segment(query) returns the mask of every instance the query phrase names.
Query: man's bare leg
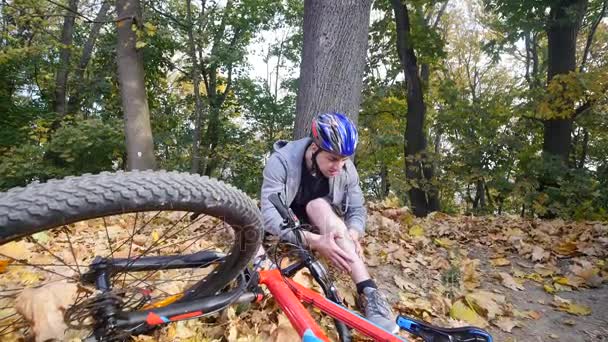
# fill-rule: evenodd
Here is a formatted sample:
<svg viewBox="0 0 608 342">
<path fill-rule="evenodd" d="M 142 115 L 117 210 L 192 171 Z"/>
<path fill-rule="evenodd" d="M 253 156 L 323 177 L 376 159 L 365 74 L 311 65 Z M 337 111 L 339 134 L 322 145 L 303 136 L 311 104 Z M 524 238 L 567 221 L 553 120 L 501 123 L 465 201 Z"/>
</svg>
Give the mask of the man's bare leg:
<svg viewBox="0 0 608 342">
<path fill-rule="evenodd" d="M 326 200 L 320 198 L 312 201 L 307 204 L 306 209 L 308 218 L 314 226 L 317 226 L 323 236 L 332 232 L 337 236 L 336 242 L 340 248 L 346 252 L 352 261 L 349 263 L 351 270 L 351 277 L 355 284 L 371 278 L 362 258 L 357 254 L 355 245 L 350 236 L 347 228 L 343 220 L 335 214 L 331 206 Z"/>
</svg>

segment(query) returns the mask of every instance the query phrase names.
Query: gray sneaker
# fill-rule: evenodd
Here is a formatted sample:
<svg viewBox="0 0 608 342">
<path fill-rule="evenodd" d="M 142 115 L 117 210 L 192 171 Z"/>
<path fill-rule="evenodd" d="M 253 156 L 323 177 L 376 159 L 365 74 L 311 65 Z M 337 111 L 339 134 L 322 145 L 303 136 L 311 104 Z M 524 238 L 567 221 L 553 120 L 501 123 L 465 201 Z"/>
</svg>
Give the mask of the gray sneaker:
<svg viewBox="0 0 608 342">
<path fill-rule="evenodd" d="M 359 297 L 359 307 L 364 312 L 367 319 L 385 330 L 396 333 L 400 330 L 396 323 L 396 318 L 392 311 L 390 306 L 385 297 L 380 290 L 370 287 L 365 287 L 363 292 Z"/>
</svg>

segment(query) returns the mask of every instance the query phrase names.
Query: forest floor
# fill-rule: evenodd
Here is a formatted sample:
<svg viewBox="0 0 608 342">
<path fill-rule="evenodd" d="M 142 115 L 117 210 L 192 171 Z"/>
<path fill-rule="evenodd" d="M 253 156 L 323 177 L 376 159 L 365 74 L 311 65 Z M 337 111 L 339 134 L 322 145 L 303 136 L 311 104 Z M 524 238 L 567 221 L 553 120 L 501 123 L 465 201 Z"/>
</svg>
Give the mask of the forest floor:
<svg viewBox="0 0 608 342">
<path fill-rule="evenodd" d="M 579 342 L 608 341 L 608 222 L 566 222 L 562 220 L 528 220 L 513 216 L 487 217 L 457 216 L 435 213 L 424 219 L 416 219 L 404 208 L 392 207 L 389 202 L 370 204 L 366 235 L 362 241 L 366 262 L 379 287 L 384 290 L 395 312 L 446 327 L 473 325 L 487 329 L 498 342 L 574 341 Z M 173 323 L 148 335 L 137 336 L 134 341 L 295 341 L 300 339 L 274 301 L 269 296 L 260 303 L 232 307 L 215 316 Z M 96 224 L 75 227 L 74 242 L 83 241 L 83 248 L 75 253 L 90 258 L 108 252 L 103 245 L 106 232 Z M 348 276 L 330 267 L 346 305 L 355 309 L 355 289 Z M 39 243 L 21 242 L 0 247 L 6 255 L 8 248 L 20 259 L 34 260 Z M 123 220 L 108 228 L 113 239 L 126 239 L 132 221 Z M 135 236 L 141 248 L 157 240 L 162 227 L 160 223 L 148 232 Z M 312 309 L 312 314 L 332 337 L 332 319 Z M 22 281 L 27 274 L 17 268 L 2 274 L 3 280 Z M 46 242 L 48 247 L 68 255 L 66 242 Z M 302 271 L 296 277 L 297 281 L 314 288 L 311 276 Z M 175 280 L 176 274 L 163 272 L 162 284 L 167 279 Z M 187 247 L 193 252 L 206 247 L 201 243 Z M 79 341 L 78 334 L 68 335 L 63 340 Z M 188 237 L 203 226 L 182 233 Z M 127 250 L 114 250 L 115 254 L 127 254 Z M 43 317 L 55 316 L 53 312 L 44 312 Z M 416 340 L 403 331 L 403 336 L 409 340 Z M 355 336 L 354 341 L 365 341 L 363 337 Z M 42 279 L 31 275 L 28 279 Z"/>
<path fill-rule="evenodd" d="M 608 341 L 608 253 L 608 224 L 598 222 L 578 222 L 523 220 L 517 217 L 452 217 L 440 214 L 424 220 L 414 219 L 393 209 L 372 211 L 369 227 L 374 227 L 365 241 L 368 256 L 379 255 L 368 261 L 372 273 L 397 311 L 420 318 L 442 326 L 458 326 L 464 323 L 485 327 L 497 341 Z M 405 231 L 402 235 L 387 239 L 387 231 Z"/>
<path fill-rule="evenodd" d="M 370 272 L 386 295 L 396 312 L 446 327 L 473 325 L 487 329 L 498 342 L 572 341 L 577 342 L 608 341 L 608 224 L 604 222 L 566 222 L 562 220 L 525 220 L 515 216 L 487 217 L 453 216 L 437 213 L 425 219 L 416 219 L 403 208 L 394 208 L 387 204 L 370 204 L 366 236 L 362 242 Z M 211 340 L 246 341 L 296 341 L 297 337 L 286 318 L 269 298 L 259 307 L 248 310 L 230 310 L 197 334 L 193 340 L 200 340 L 201 332 Z M 355 309 L 355 290 L 348 276 L 332 268 L 336 283 L 348 306 Z M 332 320 L 312 311 L 327 331 L 332 331 Z M 314 287 L 310 277 L 301 272 L 296 280 Z M 186 327 L 169 331 L 160 338 L 172 338 Z M 401 335 L 409 340 L 416 340 L 403 331 Z M 367 340 L 355 335 L 355 341 Z"/>
</svg>

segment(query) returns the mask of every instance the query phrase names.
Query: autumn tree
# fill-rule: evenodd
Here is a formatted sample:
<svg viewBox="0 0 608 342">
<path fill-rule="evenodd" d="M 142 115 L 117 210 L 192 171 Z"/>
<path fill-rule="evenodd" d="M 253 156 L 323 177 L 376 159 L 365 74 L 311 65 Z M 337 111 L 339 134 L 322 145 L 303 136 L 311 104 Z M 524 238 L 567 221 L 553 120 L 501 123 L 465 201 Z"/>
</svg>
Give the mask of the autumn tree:
<svg viewBox="0 0 608 342">
<path fill-rule="evenodd" d="M 127 168 L 131 170 L 136 169 L 142 170 L 155 168 L 154 148 L 150 120 L 150 116 L 144 79 L 144 72 L 142 52 L 138 48 L 136 31 L 142 27 L 142 20 L 139 0 L 117 0 L 116 5 L 116 10 L 119 20 L 117 24 L 118 35 L 116 60 L 124 115 L 127 156 Z"/>
<path fill-rule="evenodd" d="M 312 118 L 321 113 L 335 111 L 342 112 L 349 116 L 353 121 L 357 122 L 361 98 L 362 83 L 368 40 L 368 26 L 372 0 L 305 0 L 304 4 L 303 45 L 296 105 L 296 119 L 293 138 L 298 139 L 309 135 Z"/>
</svg>

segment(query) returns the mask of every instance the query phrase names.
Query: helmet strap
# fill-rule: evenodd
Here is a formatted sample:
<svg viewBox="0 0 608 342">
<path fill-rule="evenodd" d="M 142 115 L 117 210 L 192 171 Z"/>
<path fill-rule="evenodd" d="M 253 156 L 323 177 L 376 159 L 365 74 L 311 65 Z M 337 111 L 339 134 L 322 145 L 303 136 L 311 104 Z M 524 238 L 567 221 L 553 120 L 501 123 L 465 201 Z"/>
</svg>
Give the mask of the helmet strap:
<svg viewBox="0 0 608 342">
<path fill-rule="evenodd" d="M 311 172 L 312 176 L 317 177 L 320 171 L 318 166 L 317 159 L 318 154 L 322 151 L 321 148 L 318 148 L 312 155 L 312 165 Z"/>
</svg>

